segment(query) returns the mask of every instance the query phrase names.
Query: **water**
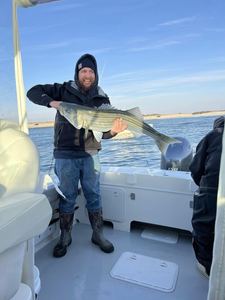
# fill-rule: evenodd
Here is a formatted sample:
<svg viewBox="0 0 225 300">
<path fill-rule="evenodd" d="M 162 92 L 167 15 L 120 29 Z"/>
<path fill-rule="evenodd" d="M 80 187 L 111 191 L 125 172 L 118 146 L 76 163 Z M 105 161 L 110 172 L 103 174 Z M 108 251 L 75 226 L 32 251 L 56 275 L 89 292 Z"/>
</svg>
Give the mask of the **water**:
<svg viewBox="0 0 225 300">
<path fill-rule="evenodd" d="M 161 154 L 154 142 L 151 138 L 144 135 L 138 138 L 101 140 L 102 149 L 99 153 L 102 166 L 121 166 L 155 168 L 160 168 Z M 188 139 L 193 147 L 194 153 L 197 145 L 202 138 L 213 128 L 213 123 L 217 116 L 208 116 L 206 117 L 174 118 L 175 119 L 158 119 L 145 121 L 148 123 L 153 125 L 154 129 L 162 133 L 171 137 L 184 137 Z M 31 139 L 36 143 L 40 153 L 41 169 L 41 173 L 48 173 L 50 168 L 53 152 L 53 138 L 54 130 L 52 126 L 48 128 L 34 128 L 29 130 Z M 53 167 L 50 172 L 53 173 Z"/>
</svg>

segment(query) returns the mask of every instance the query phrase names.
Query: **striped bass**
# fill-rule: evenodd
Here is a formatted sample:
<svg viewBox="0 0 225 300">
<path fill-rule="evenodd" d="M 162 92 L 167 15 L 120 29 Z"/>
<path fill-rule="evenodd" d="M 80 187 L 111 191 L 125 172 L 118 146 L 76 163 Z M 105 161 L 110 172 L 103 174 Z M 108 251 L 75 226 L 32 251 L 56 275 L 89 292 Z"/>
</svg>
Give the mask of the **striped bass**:
<svg viewBox="0 0 225 300">
<path fill-rule="evenodd" d="M 143 116 L 139 108 L 137 107 L 127 110 L 119 110 L 115 108 L 108 104 L 103 104 L 97 108 L 91 108 L 74 104 L 62 102 L 59 109 L 60 114 L 66 118 L 75 128 L 79 129 L 84 128 L 85 130 L 85 136 L 87 136 L 88 130 L 92 130 L 94 136 L 98 142 L 101 140 L 103 133 L 111 130 L 113 126 L 113 123 L 116 119 L 121 118 L 123 119 L 123 124 L 128 123 L 127 130 L 131 131 L 136 138 L 144 134 L 152 138 L 155 142 L 161 152 L 165 154 L 169 144 L 180 143 L 180 141 L 167 136 L 157 131 L 144 121 Z"/>
</svg>

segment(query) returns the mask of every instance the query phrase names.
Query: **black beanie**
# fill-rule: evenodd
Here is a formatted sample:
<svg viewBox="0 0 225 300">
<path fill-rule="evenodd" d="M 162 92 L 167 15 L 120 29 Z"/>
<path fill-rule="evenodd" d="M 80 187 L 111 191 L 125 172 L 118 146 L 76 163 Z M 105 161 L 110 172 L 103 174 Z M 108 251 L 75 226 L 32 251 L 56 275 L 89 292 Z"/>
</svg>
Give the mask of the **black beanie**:
<svg viewBox="0 0 225 300">
<path fill-rule="evenodd" d="M 224 118 L 225 117 L 221 116 L 216 119 L 215 120 L 213 125 L 213 129 L 219 128 L 220 127 L 224 127 Z"/>
<path fill-rule="evenodd" d="M 78 68 L 77 72 L 78 72 L 83 68 L 87 67 L 93 70 L 96 76 L 96 69 L 95 65 L 92 60 L 91 60 L 87 57 L 86 57 L 80 61 L 77 67 Z"/>
</svg>

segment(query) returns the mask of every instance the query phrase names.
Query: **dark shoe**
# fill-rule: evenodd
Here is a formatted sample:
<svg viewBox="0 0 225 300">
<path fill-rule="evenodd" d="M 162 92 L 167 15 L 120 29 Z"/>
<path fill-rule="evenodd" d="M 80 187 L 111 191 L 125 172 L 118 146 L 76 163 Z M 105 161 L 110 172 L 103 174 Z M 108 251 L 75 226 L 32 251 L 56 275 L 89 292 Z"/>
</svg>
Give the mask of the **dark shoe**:
<svg viewBox="0 0 225 300">
<path fill-rule="evenodd" d="M 103 222 L 102 209 L 98 211 L 88 211 L 89 219 L 93 230 L 92 239 L 92 243 L 99 246 L 102 251 L 106 253 L 110 253 L 114 251 L 114 247 L 103 235 Z"/>
<path fill-rule="evenodd" d="M 65 256 L 65 255 L 67 252 L 67 247 L 69 247 L 72 242 L 71 233 L 73 222 L 74 212 L 72 213 L 65 213 L 59 212 L 60 226 L 61 231 L 61 235 L 59 241 L 55 247 L 54 246 L 53 256 L 58 258 L 61 257 Z"/>
</svg>

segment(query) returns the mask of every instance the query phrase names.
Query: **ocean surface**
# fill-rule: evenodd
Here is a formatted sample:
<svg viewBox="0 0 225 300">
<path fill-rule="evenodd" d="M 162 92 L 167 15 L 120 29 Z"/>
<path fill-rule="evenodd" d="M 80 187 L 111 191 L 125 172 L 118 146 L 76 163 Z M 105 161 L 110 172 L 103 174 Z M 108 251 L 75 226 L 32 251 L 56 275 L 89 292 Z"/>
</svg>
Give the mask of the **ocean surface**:
<svg viewBox="0 0 225 300">
<path fill-rule="evenodd" d="M 124 166 L 131 167 L 154 168 L 160 168 L 161 157 L 161 153 L 154 142 L 154 140 L 147 136 L 144 135 L 138 138 L 120 139 L 101 140 L 102 149 L 99 153 L 102 166 Z M 207 133 L 213 129 L 213 122 L 218 116 L 209 116 L 201 117 L 178 118 L 170 119 L 157 119 L 145 121 L 148 123 L 153 125 L 153 128 L 162 133 L 171 137 L 183 137 L 189 140 L 195 154 L 196 146 Z M 52 174 L 54 171 L 53 148 L 53 138 L 54 130 L 52 126 L 47 128 L 35 128 L 29 129 L 29 133 L 32 140 L 34 141 L 38 148 L 40 153 L 41 169 L 41 173 L 48 173 Z"/>
</svg>

